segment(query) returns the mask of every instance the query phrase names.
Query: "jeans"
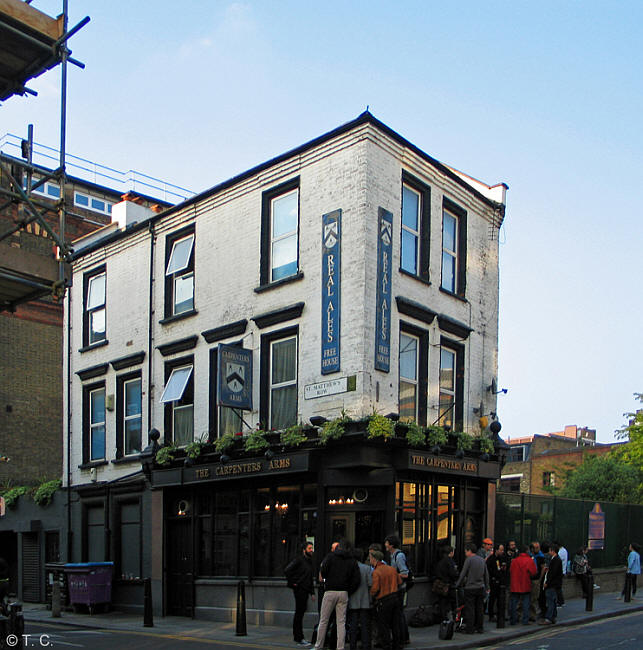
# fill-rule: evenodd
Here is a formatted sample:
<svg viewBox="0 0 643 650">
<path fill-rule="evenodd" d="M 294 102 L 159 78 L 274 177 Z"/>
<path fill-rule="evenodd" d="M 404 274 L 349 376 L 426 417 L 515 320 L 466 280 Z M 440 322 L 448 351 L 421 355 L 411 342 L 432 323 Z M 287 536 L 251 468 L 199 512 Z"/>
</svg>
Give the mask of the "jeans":
<svg viewBox="0 0 643 650">
<path fill-rule="evenodd" d="M 350 646 L 351 650 L 356 650 L 359 633 L 361 631 L 362 650 L 371 650 L 371 640 L 370 627 L 371 609 L 351 609 L 349 612 L 349 632 Z"/>
<path fill-rule="evenodd" d="M 557 613 L 557 592 L 556 588 L 548 587 L 545 589 L 545 593 L 547 606 L 545 618 L 551 622 L 555 624 Z"/>
<path fill-rule="evenodd" d="M 405 641 L 400 638 L 400 629 L 399 618 L 401 609 L 398 594 L 391 594 L 381 599 L 376 601 L 375 610 L 378 630 L 379 642 L 383 650 L 401 650 Z"/>
<path fill-rule="evenodd" d="M 484 627 L 484 602 L 486 593 L 484 588 L 468 589 L 464 588 L 464 607 L 466 631 L 469 632 L 477 631 L 482 632 Z"/>
<path fill-rule="evenodd" d="M 517 622 L 517 605 L 520 600 L 522 607 L 522 623 L 526 625 L 529 621 L 530 593 L 518 593 L 512 592 L 510 596 L 510 623 L 514 626 Z"/>
<path fill-rule="evenodd" d="M 324 595 L 321 607 L 317 640 L 315 646 L 316 650 L 320 650 L 323 648 L 327 629 L 331 614 L 335 609 L 337 624 L 337 650 L 345 650 L 346 615 L 348 602 L 348 591 L 332 591 L 326 590 Z"/>
<path fill-rule="evenodd" d="M 299 642 L 304 638 L 303 629 L 303 618 L 306 611 L 310 594 L 305 589 L 295 588 L 294 587 L 293 592 L 295 599 L 295 611 L 293 621 L 293 637 L 295 642 Z"/>
</svg>

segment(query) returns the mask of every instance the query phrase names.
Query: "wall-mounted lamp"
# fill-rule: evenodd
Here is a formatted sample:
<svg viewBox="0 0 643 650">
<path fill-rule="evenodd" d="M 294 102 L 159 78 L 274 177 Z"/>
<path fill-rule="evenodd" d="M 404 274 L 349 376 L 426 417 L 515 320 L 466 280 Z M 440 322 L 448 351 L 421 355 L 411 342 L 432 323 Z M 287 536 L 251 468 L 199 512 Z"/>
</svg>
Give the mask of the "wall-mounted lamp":
<svg viewBox="0 0 643 650">
<path fill-rule="evenodd" d="M 507 394 L 508 390 L 507 388 L 498 389 L 496 379 L 494 378 L 491 383 L 487 388 L 488 391 L 492 394 L 496 395 L 501 393 L 503 394 Z"/>
</svg>

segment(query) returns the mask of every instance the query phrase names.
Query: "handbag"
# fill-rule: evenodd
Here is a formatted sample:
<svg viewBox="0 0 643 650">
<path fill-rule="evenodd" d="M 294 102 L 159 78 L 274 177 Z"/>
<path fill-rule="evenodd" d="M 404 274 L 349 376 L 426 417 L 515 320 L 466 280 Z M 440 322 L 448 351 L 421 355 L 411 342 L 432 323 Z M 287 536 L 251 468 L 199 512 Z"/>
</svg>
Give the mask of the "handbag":
<svg viewBox="0 0 643 650">
<path fill-rule="evenodd" d="M 432 592 L 439 596 L 447 596 L 450 588 L 449 584 L 445 582 L 440 578 L 436 578 L 433 583 L 432 588 Z"/>
<path fill-rule="evenodd" d="M 449 619 L 441 621 L 439 631 L 439 639 L 444 640 L 449 640 L 453 638 L 454 632 L 454 622 L 452 619 Z"/>
</svg>

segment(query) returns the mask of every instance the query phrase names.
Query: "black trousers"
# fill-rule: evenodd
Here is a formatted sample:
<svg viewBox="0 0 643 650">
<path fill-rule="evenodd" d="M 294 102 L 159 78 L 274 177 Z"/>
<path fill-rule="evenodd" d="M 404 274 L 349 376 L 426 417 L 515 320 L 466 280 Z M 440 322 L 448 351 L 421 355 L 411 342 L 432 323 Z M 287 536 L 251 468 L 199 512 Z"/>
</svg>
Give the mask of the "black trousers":
<svg viewBox="0 0 643 650">
<path fill-rule="evenodd" d="M 400 638 L 400 630 L 399 619 L 401 610 L 399 597 L 395 594 L 391 594 L 375 602 L 375 609 L 378 632 L 379 642 L 383 650 L 402 650 L 404 641 Z"/>
<path fill-rule="evenodd" d="M 484 608 L 485 592 L 484 588 L 470 589 L 464 588 L 464 601 L 465 627 L 467 632 L 483 631 L 484 627 Z"/>
<path fill-rule="evenodd" d="M 304 638 L 303 629 L 303 618 L 307 608 L 308 600 L 310 595 L 308 591 L 298 588 L 294 588 L 293 592 L 295 599 L 295 611 L 293 621 L 293 637 L 295 642 L 299 642 Z"/>
<path fill-rule="evenodd" d="M 498 605 L 500 593 L 500 583 L 495 582 L 491 582 L 488 603 L 487 608 L 490 619 L 498 615 Z"/>
</svg>

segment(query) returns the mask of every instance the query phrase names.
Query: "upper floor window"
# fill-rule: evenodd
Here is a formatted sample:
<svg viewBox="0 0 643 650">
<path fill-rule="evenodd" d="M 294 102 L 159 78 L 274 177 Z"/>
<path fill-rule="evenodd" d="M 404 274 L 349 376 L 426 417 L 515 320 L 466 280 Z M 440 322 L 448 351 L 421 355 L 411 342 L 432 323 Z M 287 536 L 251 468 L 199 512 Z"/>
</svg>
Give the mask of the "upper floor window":
<svg viewBox="0 0 643 650">
<path fill-rule="evenodd" d="M 417 399 L 418 379 L 418 338 L 401 332 L 400 335 L 399 368 L 399 416 L 402 421 L 417 421 L 417 409 L 418 403 Z"/>
<path fill-rule="evenodd" d="M 270 424 L 272 429 L 283 429 L 296 423 L 297 409 L 297 337 L 292 337 L 276 341 L 271 344 L 271 372 L 270 395 Z"/>
<path fill-rule="evenodd" d="M 528 445 L 511 445 L 507 455 L 507 462 L 523 462 L 527 460 L 528 454 Z"/>
<path fill-rule="evenodd" d="M 165 442 L 173 441 L 177 445 L 184 445 L 194 440 L 193 431 L 194 426 L 193 419 L 194 405 L 193 368 L 192 364 L 186 365 L 174 365 L 180 362 L 166 364 L 166 371 L 167 381 L 160 401 L 165 404 Z"/>
<path fill-rule="evenodd" d="M 440 419 L 439 423 L 443 426 L 447 426 L 453 429 L 456 388 L 455 381 L 455 359 L 456 355 L 454 351 L 447 348 L 442 347 L 440 351 L 439 392 L 439 413 Z"/>
<path fill-rule="evenodd" d="M 444 201 L 442 227 L 441 288 L 451 293 L 463 297 L 465 292 L 466 270 L 466 212 L 445 198 Z"/>
<path fill-rule="evenodd" d="M 184 236 L 176 235 L 168 237 L 166 244 L 167 254 L 166 275 L 166 318 L 194 310 L 194 233 L 192 232 Z"/>
<path fill-rule="evenodd" d="M 210 393 L 209 422 L 210 438 L 214 439 L 229 433 L 238 433 L 243 431 L 244 425 L 240 415 L 240 411 L 229 407 L 218 405 L 217 401 L 218 397 L 218 347 L 210 349 Z M 240 347 L 242 343 L 237 343 Z"/>
<path fill-rule="evenodd" d="M 409 174 L 403 172 L 402 198 L 401 243 L 400 269 L 428 282 L 429 254 L 430 204 L 430 188 Z"/>
<path fill-rule="evenodd" d="M 106 442 L 105 438 L 106 430 L 105 407 L 105 386 L 89 391 L 89 433 L 90 461 L 105 459 Z"/>
<path fill-rule="evenodd" d="M 542 487 L 545 488 L 551 487 L 555 487 L 555 472 L 551 471 L 542 473 Z"/>
<path fill-rule="evenodd" d="M 106 339 L 106 275 L 104 267 L 97 271 L 87 274 L 84 279 L 85 288 L 84 331 L 84 345 L 91 345 L 97 343 Z"/>
<path fill-rule="evenodd" d="M 111 216 L 113 203 L 81 192 L 75 191 L 74 194 L 74 205 L 89 210 Z"/>
<path fill-rule="evenodd" d="M 34 177 L 31 182 L 32 188 L 31 193 L 38 194 L 53 199 L 60 199 L 60 188 L 58 184 L 48 181 L 36 188 L 32 187 L 40 180 Z M 23 178 L 23 189 L 27 190 L 27 175 L 25 174 Z"/>
<path fill-rule="evenodd" d="M 125 455 L 138 454 L 142 448 L 142 382 L 139 375 L 130 379 L 125 379 L 120 382 L 118 394 L 119 402 L 119 409 L 120 429 L 123 435 L 123 451 Z"/>
<path fill-rule="evenodd" d="M 262 199 L 262 249 L 261 284 L 269 284 L 296 275 L 298 271 L 299 206 L 299 178 L 264 193 Z"/>
</svg>

